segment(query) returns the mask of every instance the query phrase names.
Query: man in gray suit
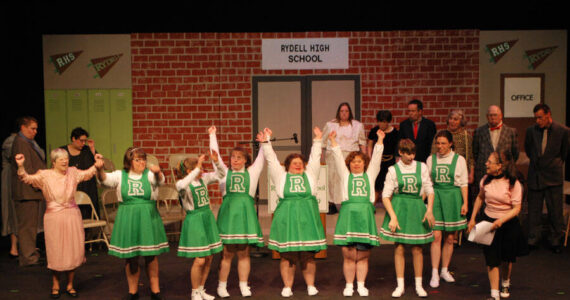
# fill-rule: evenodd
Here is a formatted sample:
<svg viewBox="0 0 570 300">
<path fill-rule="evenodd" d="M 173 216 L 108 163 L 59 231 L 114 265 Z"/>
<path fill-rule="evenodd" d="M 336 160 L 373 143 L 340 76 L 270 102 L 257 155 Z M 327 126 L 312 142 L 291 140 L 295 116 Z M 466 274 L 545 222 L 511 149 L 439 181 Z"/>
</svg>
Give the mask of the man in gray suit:
<svg viewBox="0 0 570 300">
<path fill-rule="evenodd" d="M 33 188 L 31 185 L 24 184 L 17 176 L 17 166 L 13 157 L 18 154 L 23 154 L 26 158 L 24 166 L 28 174 L 34 174 L 40 169 L 46 169 L 45 158 L 45 153 L 34 140 L 37 133 L 38 123 L 36 119 L 32 117 L 22 117 L 18 121 L 20 131 L 14 140 L 12 147 L 12 190 L 17 219 L 18 231 L 19 262 L 20 266 L 34 265 L 39 264 L 39 254 L 36 248 L 36 237 L 38 230 L 38 225 L 40 206 L 40 201 L 44 200 L 41 190 Z"/>
<path fill-rule="evenodd" d="M 474 201 L 479 191 L 479 185 L 482 178 L 486 173 L 486 161 L 491 153 L 497 151 L 507 151 L 511 153 L 514 162 L 518 159 L 519 154 L 517 134 L 516 129 L 509 127 L 503 123 L 503 115 L 499 106 L 492 105 L 488 107 L 487 117 L 488 123 L 476 129 L 473 138 L 473 155 L 475 162 L 475 180 L 471 189 Z M 470 212 L 473 204 L 469 203 Z"/>
<path fill-rule="evenodd" d="M 536 124 L 526 129 L 525 144 L 525 150 L 530 160 L 527 183 L 529 188 L 528 197 L 529 229 L 529 237 L 528 242 L 531 247 L 536 248 L 540 240 L 542 232 L 541 218 L 544 198 L 548 210 L 549 234 L 548 238 L 554 252 L 559 254 L 561 250 L 561 241 L 564 235 L 563 204 L 563 167 L 567 156 L 568 142 L 568 128 L 552 120 L 550 108 L 545 104 L 538 104 L 533 108 Z"/>
</svg>

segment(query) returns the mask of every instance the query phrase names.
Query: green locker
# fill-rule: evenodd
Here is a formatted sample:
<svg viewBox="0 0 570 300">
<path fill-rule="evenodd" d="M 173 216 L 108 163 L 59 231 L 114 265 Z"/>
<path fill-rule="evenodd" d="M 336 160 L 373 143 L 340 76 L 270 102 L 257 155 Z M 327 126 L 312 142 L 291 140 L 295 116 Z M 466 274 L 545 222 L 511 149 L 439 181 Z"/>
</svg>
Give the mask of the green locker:
<svg viewBox="0 0 570 300">
<path fill-rule="evenodd" d="M 128 147 L 132 146 L 133 142 L 132 97 L 131 89 L 114 89 L 110 91 L 110 113 L 111 127 L 112 129 L 110 134 L 111 146 L 111 159 L 115 165 L 116 168 L 121 168 L 123 164 L 123 157 L 125 152 Z"/>
<path fill-rule="evenodd" d="M 88 131 L 89 126 L 88 113 L 88 101 L 87 90 L 81 89 L 83 90 L 67 90 L 67 134 L 68 142 L 70 142 L 70 135 L 72 130 L 77 127 L 81 127 Z"/>
<path fill-rule="evenodd" d="M 44 94 L 45 100 L 45 116 L 46 126 L 45 130 L 46 134 L 46 153 L 48 164 L 48 166 L 51 166 L 49 155 L 52 150 L 68 143 L 67 123 L 66 100 L 66 90 L 46 90 Z"/>
<path fill-rule="evenodd" d="M 92 90 L 88 90 L 88 129 L 90 136 L 95 142 L 95 147 L 98 152 L 104 156 L 110 158 L 111 156 L 111 143 L 110 136 L 111 128 L 110 119 L 109 90 L 97 89 Z"/>
</svg>

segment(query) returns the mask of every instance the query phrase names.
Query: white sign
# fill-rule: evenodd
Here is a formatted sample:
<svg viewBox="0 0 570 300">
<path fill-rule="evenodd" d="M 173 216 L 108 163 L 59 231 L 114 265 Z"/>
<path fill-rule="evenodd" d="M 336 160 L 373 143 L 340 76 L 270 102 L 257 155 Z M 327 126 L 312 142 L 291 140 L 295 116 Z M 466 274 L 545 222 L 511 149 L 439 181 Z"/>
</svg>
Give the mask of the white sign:
<svg viewBox="0 0 570 300">
<path fill-rule="evenodd" d="M 317 183 L 317 193 L 316 197 L 318 202 L 319 212 L 324 213 L 328 212 L 327 189 L 327 165 L 321 165 L 318 182 Z M 271 215 L 275 210 L 279 201 L 277 194 L 275 185 L 274 185 L 269 176 L 268 177 L 268 211 Z"/>
<path fill-rule="evenodd" d="M 318 39 L 262 39 L 262 70 L 289 69 L 348 69 L 348 38 L 322 38 Z"/>
<path fill-rule="evenodd" d="M 504 117 L 508 118 L 529 117 L 534 117 L 533 109 L 535 105 L 541 103 L 541 77 L 508 77 L 504 79 Z"/>
</svg>

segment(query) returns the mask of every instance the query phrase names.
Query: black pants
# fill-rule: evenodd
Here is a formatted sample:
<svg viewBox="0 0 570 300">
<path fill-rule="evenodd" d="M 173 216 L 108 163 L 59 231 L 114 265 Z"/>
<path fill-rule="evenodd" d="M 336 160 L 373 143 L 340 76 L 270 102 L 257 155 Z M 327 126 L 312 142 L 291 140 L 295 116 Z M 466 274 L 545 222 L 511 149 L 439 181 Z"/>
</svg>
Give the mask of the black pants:
<svg viewBox="0 0 570 300">
<path fill-rule="evenodd" d="M 548 239 L 551 246 L 560 246 L 565 231 L 563 215 L 563 190 L 562 185 L 536 190 L 530 189 L 528 193 L 529 236 L 528 243 L 531 245 L 536 245 L 540 242 L 542 235 L 542 224 L 541 220 L 543 204 L 543 200 L 545 201 L 548 212 L 548 228 L 549 232 Z"/>
</svg>

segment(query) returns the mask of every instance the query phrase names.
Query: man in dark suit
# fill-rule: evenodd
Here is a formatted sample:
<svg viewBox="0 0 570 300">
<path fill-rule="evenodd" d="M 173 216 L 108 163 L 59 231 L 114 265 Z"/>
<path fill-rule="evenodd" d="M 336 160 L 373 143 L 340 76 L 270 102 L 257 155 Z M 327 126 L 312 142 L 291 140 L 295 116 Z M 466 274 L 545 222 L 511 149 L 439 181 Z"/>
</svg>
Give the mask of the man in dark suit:
<svg viewBox="0 0 570 300">
<path fill-rule="evenodd" d="M 409 118 L 406 120 L 400 123 L 399 134 L 399 139 L 410 139 L 416 144 L 416 153 L 415 160 L 425 162 L 427 158 L 431 153 L 431 147 L 433 139 L 436 133 L 436 127 L 434 122 L 428 119 L 423 117 L 423 104 L 420 100 L 414 99 L 408 102 L 408 112 Z"/>
<path fill-rule="evenodd" d="M 550 233 L 548 238 L 554 252 L 559 254 L 561 250 L 561 241 L 564 235 L 563 204 L 563 167 L 567 156 L 568 142 L 568 128 L 552 120 L 550 108 L 545 104 L 538 104 L 533 108 L 536 124 L 526 129 L 525 144 L 525 150 L 530 160 L 527 180 L 528 188 L 529 237 L 528 242 L 531 247 L 537 247 L 541 237 L 542 231 L 541 218 L 544 198 L 548 211 L 548 218 Z"/>
<path fill-rule="evenodd" d="M 46 169 L 45 158 L 45 153 L 34 140 L 37 133 L 38 124 L 36 119 L 32 117 L 22 117 L 18 122 L 20 130 L 13 143 L 12 150 L 12 190 L 16 213 L 18 226 L 18 234 L 19 262 L 20 266 L 25 266 L 39 264 L 39 254 L 36 248 L 36 237 L 38 230 L 40 214 L 40 201 L 44 200 L 41 190 L 33 188 L 31 185 L 25 184 L 17 177 L 17 166 L 13 157 L 18 154 L 24 154 L 25 158 L 24 167 L 28 174 L 34 174 L 40 169 Z"/>
</svg>

